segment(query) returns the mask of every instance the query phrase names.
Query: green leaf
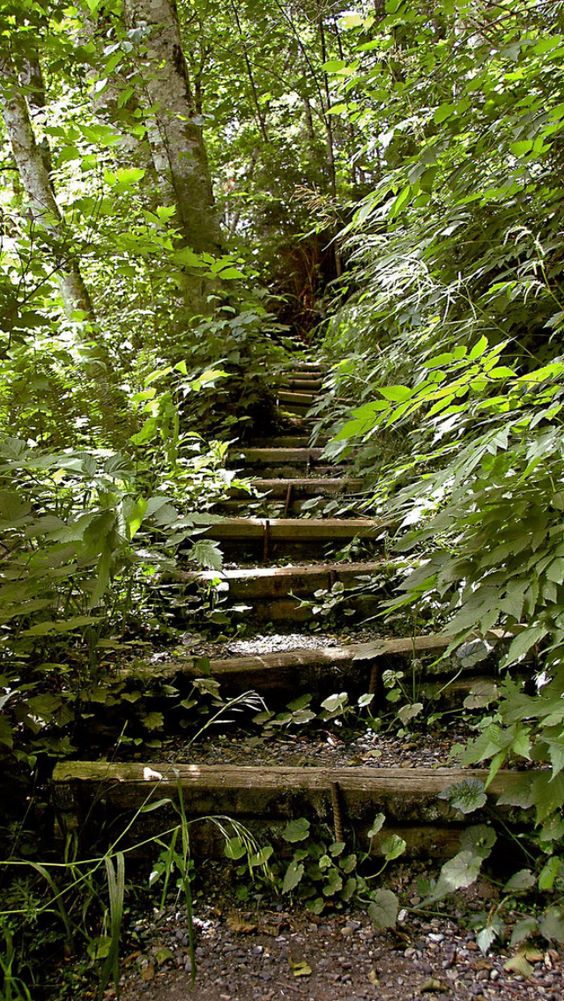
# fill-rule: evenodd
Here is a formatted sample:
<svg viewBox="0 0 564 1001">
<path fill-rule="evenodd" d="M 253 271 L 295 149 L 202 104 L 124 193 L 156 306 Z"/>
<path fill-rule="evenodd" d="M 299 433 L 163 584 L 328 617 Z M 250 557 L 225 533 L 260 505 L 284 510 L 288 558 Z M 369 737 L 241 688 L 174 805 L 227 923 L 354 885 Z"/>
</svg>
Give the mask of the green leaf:
<svg viewBox="0 0 564 1001">
<path fill-rule="evenodd" d="M 433 119 L 436 124 L 440 124 L 447 119 L 452 116 L 456 108 L 456 105 L 451 103 L 442 103 L 436 110 L 434 114 Z"/>
<path fill-rule="evenodd" d="M 378 391 L 385 399 L 396 402 L 403 402 L 412 396 L 412 391 L 408 387 L 401 385 L 392 385 L 390 386 L 386 386 L 378 389 Z"/>
<path fill-rule="evenodd" d="M 508 959 L 504 964 L 504 970 L 521 976 L 527 979 L 533 975 L 534 969 L 528 961 L 523 953 L 517 953 L 516 955 Z"/>
<path fill-rule="evenodd" d="M 519 633 L 512 641 L 508 651 L 502 662 L 502 666 L 514 663 L 524 657 L 534 645 L 535 645 L 547 635 L 549 631 L 547 626 L 531 626 Z"/>
<path fill-rule="evenodd" d="M 188 559 L 197 563 L 204 567 L 217 571 L 221 571 L 223 564 L 223 556 L 218 543 L 209 539 L 200 539 L 195 542 L 190 549 L 187 554 Z"/>
<path fill-rule="evenodd" d="M 282 892 L 285 893 L 291 892 L 300 882 L 304 874 L 305 869 L 303 863 L 292 860 L 288 866 L 283 881 Z"/>
<path fill-rule="evenodd" d="M 283 831 L 282 836 L 284 840 L 290 843 L 294 843 L 305 840 L 309 837 L 310 831 L 310 822 L 304 818 L 298 818 L 298 819 L 288 822 Z"/>
<path fill-rule="evenodd" d="M 219 278 L 223 280 L 228 280 L 243 279 L 246 277 L 245 274 L 238 269 L 234 267 L 229 267 L 219 273 Z"/>
<path fill-rule="evenodd" d="M 240 837 L 236 836 L 227 839 L 224 844 L 224 853 L 227 858 L 234 860 L 238 860 L 244 857 L 247 852 L 246 846 Z"/>
<path fill-rule="evenodd" d="M 503 888 L 504 893 L 521 893 L 531 889 L 536 883 L 535 877 L 531 870 L 527 869 L 522 869 L 512 875 Z"/>
<path fill-rule="evenodd" d="M 378 834 L 382 828 L 385 822 L 385 814 L 379 812 L 374 818 L 373 822 L 370 828 L 367 833 L 369 838 L 371 838 Z"/>
<path fill-rule="evenodd" d="M 477 359 L 483 355 L 487 348 L 489 343 L 487 337 L 482 336 L 477 342 L 471 350 L 468 356 L 469 360 L 473 361 Z"/>
<path fill-rule="evenodd" d="M 438 881 L 432 893 L 432 898 L 439 899 L 459 889 L 468 887 L 476 880 L 481 868 L 482 858 L 471 851 L 465 850 L 460 852 L 452 859 L 443 865 Z"/>
<path fill-rule="evenodd" d="M 368 914 L 375 928 L 379 930 L 395 927 L 399 910 L 399 902 L 397 896 L 391 891 L 387 889 L 378 889 L 372 896 L 371 902 L 368 907 Z"/>
<path fill-rule="evenodd" d="M 396 834 L 390 834 L 385 836 L 380 843 L 379 847 L 387 862 L 394 860 L 402 855 L 405 851 L 407 846 L 405 840 Z"/>
<path fill-rule="evenodd" d="M 392 219 L 396 217 L 408 203 L 412 192 L 412 186 L 408 184 L 398 195 L 391 206 L 389 213 L 389 218 Z"/>
<path fill-rule="evenodd" d="M 460 837 L 460 844 L 461 850 L 467 850 L 483 859 L 488 857 L 497 839 L 496 831 L 491 827 L 485 824 L 471 826 L 463 831 Z"/>
<path fill-rule="evenodd" d="M 469 779 L 453 785 L 439 794 L 439 798 L 448 800 L 451 807 L 465 814 L 470 813 L 482 807 L 486 804 L 487 800 L 483 782 L 477 779 Z"/>
<path fill-rule="evenodd" d="M 556 904 L 547 909 L 540 922 L 540 931 L 545 938 L 562 944 L 564 943 L 564 906 Z"/>
<path fill-rule="evenodd" d="M 533 140 L 528 139 L 514 142 L 510 144 L 510 149 L 515 155 L 519 157 L 527 155 L 533 150 Z"/>
</svg>

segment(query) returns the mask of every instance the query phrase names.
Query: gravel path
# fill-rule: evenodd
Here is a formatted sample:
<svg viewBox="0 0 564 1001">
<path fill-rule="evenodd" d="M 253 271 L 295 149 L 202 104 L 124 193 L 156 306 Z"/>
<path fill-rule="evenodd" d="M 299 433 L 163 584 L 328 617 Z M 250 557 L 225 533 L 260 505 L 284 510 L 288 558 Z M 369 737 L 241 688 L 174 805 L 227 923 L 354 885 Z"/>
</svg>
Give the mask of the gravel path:
<svg viewBox="0 0 564 1001">
<path fill-rule="evenodd" d="M 129 955 L 123 980 L 122 1001 L 185 1001 L 190 997 L 202 1001 L 299 1001 L 406 1001 L 428 996 L 443 1001 L 502 999 L 560 1001 L 562 994 L 562 972 L 556 951 L 544 949 L 530 954 L 533 973 L 528 980 L 503 968 L 510 952 L 484 956 L 478 949 L 472 934 L 446 918 L 424 918 L 407 913 L 395 932 L 374 932 L 365 914 L 316 916 L 279 911 L 243 912 L 232 909 L 217 913 L 204 911 L 205 916 L 197 919 L 197 950 L 198 973 L 194 990 L 190 990 L 190 962 L 182 913 L 172 910 L 159 917 L 138 921 L 136 928 L 139 947 Z"/>
</svg>

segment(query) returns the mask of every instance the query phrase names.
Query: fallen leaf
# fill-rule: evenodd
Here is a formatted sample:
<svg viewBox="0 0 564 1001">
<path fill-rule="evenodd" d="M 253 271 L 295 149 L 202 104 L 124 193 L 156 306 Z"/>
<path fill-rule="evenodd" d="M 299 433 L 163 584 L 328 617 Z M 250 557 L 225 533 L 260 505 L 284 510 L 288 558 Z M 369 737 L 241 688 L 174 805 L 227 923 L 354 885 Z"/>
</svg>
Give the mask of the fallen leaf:
<svg viewBox="0 0 564 1001">
<path fill-rule="evenodd" d="M 369 972 L 368 976 L 369 982 L 375 986 L 379 985 L 379 979 L 377 974 L 374 968 L 372 968 Z"/>
<path fill-rule="evenodd" d="M 447 992 L 447 986 L 441 981 L 435 978 L 431 977 L 421 985 L 420 989 L 420 993 L 435 992 Z"/>
<path fill-rule="evenodd" d="M 308 963 L 304 960 L 295 962 L 291 959 L 289 959 L 293 974 L 295 977 L 310 976 L 312 972 L 312 970 Z"/>
<path fill-rule="evenodd" d="M 540 950 L 536 948 L 530 947 L 526 947 L 525 949 L 521 950 L 526 959 L 531 963 L 543 961 L 544 957 L 544 953 Z"/>
<path fill-rule="evenodd" d="M 145 981 L 151 981 L 155 976 L 155 972 L 153 964 L 148 964 L 141 969 L 141 978 Z"/>
<path fill-rule="evenodd" d="M 155 953 L 155 959 L 159 967 L 160 966 L 167 961 L 173 959 L 174 955 L 170 948 L 164 946 L 157 949 Z"/>
<path fill-rule="evenodd" d="M 256 931 L 257 927 L 256 923 L 250 922 L 236 915 L 229 915 L 226 922 L 229 929 L 235 933 L 240 934 L 249 934 Z"/>
<path fill-rule="evenodd" d="M 504 965 L 504 969 L 509 972 L 520 975 L 526 978 L 530 978 L 533 974 L 534 970 L 523 953 L 518 953 L 507 960 Z"/>
</svg>

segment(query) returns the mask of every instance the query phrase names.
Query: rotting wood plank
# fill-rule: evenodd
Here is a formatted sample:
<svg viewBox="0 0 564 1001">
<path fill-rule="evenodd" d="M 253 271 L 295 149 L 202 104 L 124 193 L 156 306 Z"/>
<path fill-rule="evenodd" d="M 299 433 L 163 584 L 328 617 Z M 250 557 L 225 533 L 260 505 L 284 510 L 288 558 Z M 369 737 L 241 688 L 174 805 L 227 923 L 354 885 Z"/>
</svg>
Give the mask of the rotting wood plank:
<svg viewBox="0 0 564 1001">
<path fill-rule="evenodd" d="M 329 441 L 329 438 L 323 437 L 316 442 L 312 444 L 309 436 L 292 433 L 294 434 L 280 435 L 273 437 L 258 439 L 253 439 L 240 447 L 243 448 L 303 448 L 320 447 Z M 236 446 L 232 446 L 232 451 L 236 450 Z"/>
<path fill-rule="evenodd" d="M 307 690 L 309 686 L 332 683 L 367 684 L 374 669 L 378 670 L 387 664 L 390 658 L 442 654 L 453 642 L 452 635 L 432 634 L 417 637 L 385 638 L 376 642 L 329 647 L 301 648 L 275 653 L 210 659 L 208 669 L 212 677 L 228 687 L 245 690 L 252 688 L 265 692 L 285 692 L 289 689 Z M 156 663 L 139 661 L 120 672 L 124 677 L 179 678 L 183 677 L 194 678 L 202 674 L 201 658 L 186 656 Z M 453 673 L 453 666 L 448 662 L 439 662 L 431 669 L 427 665 L 423 674 L 430 677 Z"/>
<path fill-rule="evenodd" d="M 391 823 L 424 824 L 464 822 L 464 815 L 439 796 L 452 786 L 468 780 L 487 781 L 488 770 L 450 768 L 306 767 L 215 765 L 183 763 L 103 762 L 70 761 L 56 764 L 52 779 L 56 805 L 65 812 L 80 811 L 85 795 L 89 798 L 94 794 L 116 809 L 136 809 L 153 798 L 176 797 L 181 789 L 188 817 L 223 814 L 233 818 L 275 818 L 310 815 L 326 818 L 331 809 L 331 787 L 337 785 L 345 819 L 353 821 L 367 821 L 382 810 Z M 491 802 L 501 794 L 521 787 L 529 774 L 504 770 L 497 773 L 486 791 Z"/>
<path fill-rule="evenodd" d="M 318 394 L 323 389 L 323 383 L 321 379 L 317 379 L 302 377 L 292 377 L 284 380 L 283 384 L 284 388 L 300 392 L 300 391 L 311 392 Z"/>
<path fill-rule="evenodd" d="M 317 393 L 301 391 L 301 392 L 290 390 L 279 390 L 277 394 L 278 403 L 285 406 L 289 404 L 308 407 L 314 403 L 317 397 Z"/>
<path fill-rule="evenodd" d="M 217 571 L 185 572 L 175 573 L 173 578 L 190 582 L 207 584 L 219 578 L 228 584 L 230 594 L 237 598 L 271 598 L 287 596 L 291 591 L 295 594 L 309 594 L 320 588 L 330 588 L 335 582 L 340 581 L 349 585 L 357 583 L 362 578 L 378 573 L 391 564 L 386 559 L 363 563 L 323 563 L 300 567 L 270 567 Z"/>
<path fill-rule="evenodd" d="M 244 540 L 261 540 L 267 531 L 272 542 L 284 541 L 299 542 L 335 541 L 344 539 L 359 538 L 376 540 L 377 533 L 390 525 L 384 521 L 362 518 L 291 519 L 241 518 L 225 518 L 206 528 L 202 534 L 217 541 Z"/>
<path fill-rule="evenodd" d="M 363 485 L 363 480 L 358 477 L 335 477 L 321 478 L 317 477 L 305 478 L 253 478 L 252 485 L 259 493 L 266 493 L 273 498 L 285 498 L 289 487 L 295 497 L 332 495 L 347 492 L 352 493 L 360 491 Z M 252 497 L 244 488 L 234 487 L 229 490 L 229 496 L 233 498 Z"/>
<path fill-rule="evenodd" d="M 320 447 L 306 448 L 285 448 L 243 447 L 230 450 L 228 456 L 229 464 L 243 462 L 249 465 L 265 464 L 282 465 L 286 464 L 295 465 L 307 465 L 313 462 L 318 462 L 322 457 L 324 449 Z"/>
</svg>

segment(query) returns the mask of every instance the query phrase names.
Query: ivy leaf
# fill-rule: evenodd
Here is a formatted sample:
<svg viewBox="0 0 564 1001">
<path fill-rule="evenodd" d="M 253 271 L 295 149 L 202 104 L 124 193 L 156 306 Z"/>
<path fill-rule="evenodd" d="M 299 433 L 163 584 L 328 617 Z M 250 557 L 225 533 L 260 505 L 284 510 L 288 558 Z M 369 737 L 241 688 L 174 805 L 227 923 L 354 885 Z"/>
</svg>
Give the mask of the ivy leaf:
<svg viewBox="0 0 564 1001">
<path fill-rule="evenodd" d="M 540 930 L 542 934 L 546 939 L 555 941 L 560 944 L 564 943 L 564 906 L 560 905 L 555 905 L 548 908 L 542 918 L 540 924 Z"/>
<path fill-rule="evenodd" d="M 478 824 L 465 829 L 460 836 L 460 846 L 462 850 L 467 850 L 483 859 L 488 857 L 497 839 L 496 833 L 494 829 L 486 824 Z"/>
<path fill-rule="evenodd" d="M 397 834 L 389 834 L 380 842 L 380 849 L 384 856 L 387 862 L 394 860 L 403 854 L 406 848 L 406 841 Z"/>
<path fill-rule="evenodd" d="M 397 921 L 397 917 L 399 910 L 399 902 L 397 896 L 391 891 L 387 889 L 378 889 L 373 895 L 370 903 L 368 907 L 368 914 L 375 928 L 379 930 L 394 927 Z"/>
<path fill-rule="evenodd" d="M 504 893 L 518 893 L 525 892 L 535 886 L 536 882 L 535 876 L 533 874 L 530 869 L 522 869 L 513 874 L 504 886 Z"/>
<path fill-rule="evenodd" d="M 459 889 L 469 887 L 476 879 L 481 869 L 482 858 L 470 851 L 465 850 L 460 852 L 452 859 L 443 865 L 438 881 L 431 894 L 430 899 L 439 899 Z"/>
</svg>

